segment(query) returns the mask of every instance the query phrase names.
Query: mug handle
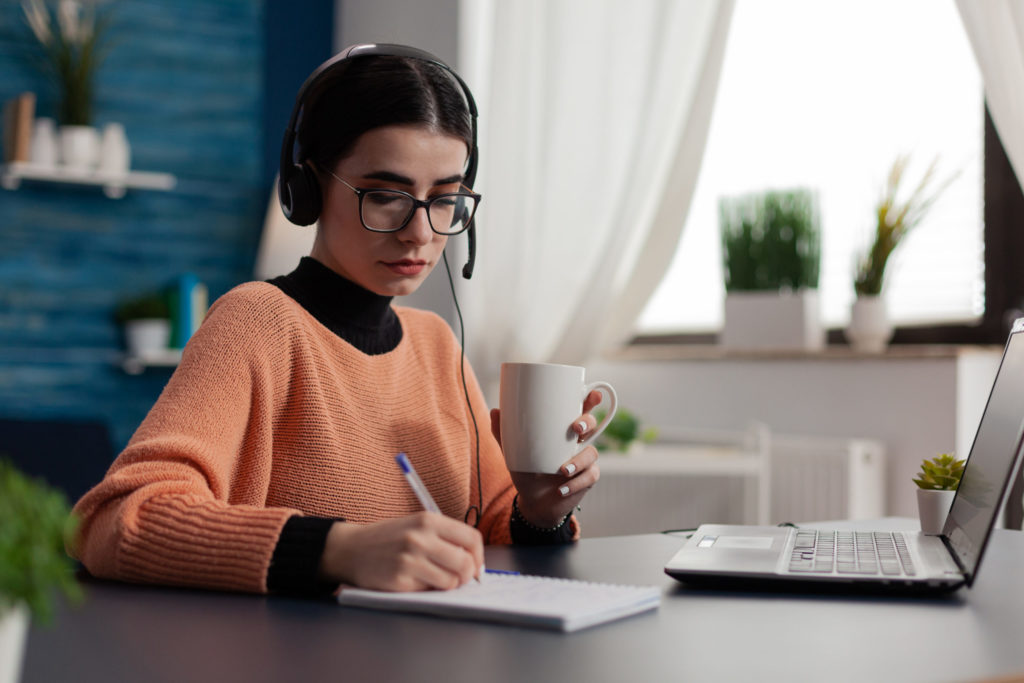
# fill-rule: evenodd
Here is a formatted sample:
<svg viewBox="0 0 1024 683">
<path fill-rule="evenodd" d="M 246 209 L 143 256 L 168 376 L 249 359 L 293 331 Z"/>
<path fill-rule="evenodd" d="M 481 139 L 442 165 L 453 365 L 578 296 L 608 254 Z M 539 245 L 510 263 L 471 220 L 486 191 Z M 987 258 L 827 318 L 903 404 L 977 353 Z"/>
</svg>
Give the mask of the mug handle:
<svg viewBox="0 0 1024 683">
<path fill-rule="evenodd" d="M 583 392 L 584 399 L 592 391 L 596 389 L 601 390 L 609 404 L 605 417 L 585 439 L 579 442 L 577 453 L 587 446 L 594 440 L 607 428 L 617 409 L 617 396 L 615 390 L 609 383 L 602 381 L 598 381 L 585 386 Z"/>
</svg>

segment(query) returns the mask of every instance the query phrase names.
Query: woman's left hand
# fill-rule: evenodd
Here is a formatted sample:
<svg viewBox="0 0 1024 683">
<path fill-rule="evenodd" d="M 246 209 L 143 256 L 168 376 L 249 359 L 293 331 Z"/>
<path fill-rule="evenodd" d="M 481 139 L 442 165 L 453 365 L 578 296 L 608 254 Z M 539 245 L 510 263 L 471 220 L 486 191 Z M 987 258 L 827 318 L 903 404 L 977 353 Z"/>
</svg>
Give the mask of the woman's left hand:
<svg viewBox="0 0 1024 683">
<path fill-rule="evenodd" d="M 545 528 L 556 527 L 579 503 L 587 491 L 599 480 L 598 451 L 592 446 L 588 446 L 560 466 L 558 474 L 544 474 L 521 472 L 511 472 L 513 482 L 519 494 L 518 503 L 519 510 L 524 519 L 538 527 Z M 597 420 L 589 412 L 601 402 L 602 396 L 600 391 L 594 390 L 585 398 L 583 405 L 583 414 L 573 422 L 572 428 L 581 441 L 596 426 Z M 492 409 L 490 413 L 492 431 L 500 446 L 500 409 Z"/>
</svg>

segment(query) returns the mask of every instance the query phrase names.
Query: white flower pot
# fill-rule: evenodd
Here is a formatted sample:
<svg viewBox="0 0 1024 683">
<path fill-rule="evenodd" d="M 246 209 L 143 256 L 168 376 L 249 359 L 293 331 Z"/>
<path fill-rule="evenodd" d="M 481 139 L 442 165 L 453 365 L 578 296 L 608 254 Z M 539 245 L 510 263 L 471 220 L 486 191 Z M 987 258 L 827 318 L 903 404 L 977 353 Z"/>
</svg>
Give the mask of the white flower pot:
<svg viewBox="0 0 1024 683">
<path fill-rule="evenodd" d="M 60 151 L 61 163 L 66 167 L 78 170 L 90 170 L 96 167 L 99 159 L 100 135 L 96 128 L 89 126 L 65 126 L 60 127 Z"/>
<path fill-rule="evenodd" d="M 164 352 L 169 347 L 171 330 L 170 320 L 165 319 L 141 319 L 128 321 L 124 325 L 126 347 L 129 355 L 138 358 L 144 358 L 156 356 Z"/>
<path fill-rule="evenodd" d="M 956 491 L 927 490 L 917 488 L 917 499 L 921 529 L 924 534 L 937 535 L 941 533 L 949 510 Z"/>
<path fill-rule="evenodd" d="M 105 175 L 122 176 L 128 172 L 130 165 L 130 148 L 123 125 L 119 123 L 108 123 L 104 129 L 100 145 L 99 158 L 99 171 Z"/>
<path fill-rule="evenodd" d="M 879 296 L 859 296 L 854 301 L 851 308 L 850 322 L 845 331 L 847 339 L 854 350 L 863 353 L 884 353 L 893 334 L 893 327 L 889 319 L 885 299 Z"/>
<path fill-rule="evenodd" d="M 825 345 L 825 331 L 821 323 L 817 290 L 802 290 L 795 292 L 758 291 L 750 292 L 730 292 L 725 297 L 724 324 L 719 343 L 729 350 L 763 350 L 814 351 L 823 349 Z"/>
<path fill-rule="evenodd" d="M 30 159 L 33 164 L 43 167 L 51 168 L 57 165 L 59 158 L 59 147 L 56 128 L 54 119 L 42 117 L 35 120 L 30 145 Z"/>
<path fill-rule="evenodd" d="M 0 610 L 0 683 L 16 683 L 20 678 L 22 663 L 26 646 L 29 621 L 29 613 L 27 607 L 21 603 L 11 608 L 4 610 Z"/>
</svg>

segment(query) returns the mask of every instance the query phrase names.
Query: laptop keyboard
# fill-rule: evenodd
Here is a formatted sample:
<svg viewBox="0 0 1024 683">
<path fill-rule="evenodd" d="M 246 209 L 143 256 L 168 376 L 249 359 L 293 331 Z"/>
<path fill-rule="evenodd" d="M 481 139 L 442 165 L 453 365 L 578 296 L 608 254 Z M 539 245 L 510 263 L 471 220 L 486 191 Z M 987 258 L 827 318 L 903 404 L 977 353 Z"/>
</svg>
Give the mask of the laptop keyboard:
<svg viewBox="0 0 1024 683">
<path fill-rule="evenodd" d="M 795 572 L 814 573 L 898 576 L 914 576 L 916 573 L 904 535 L 898 532 L 821 531 L 801 529 L 796 532 L 796 540 L 791 554 L 789 570 Z"/>
</svg>

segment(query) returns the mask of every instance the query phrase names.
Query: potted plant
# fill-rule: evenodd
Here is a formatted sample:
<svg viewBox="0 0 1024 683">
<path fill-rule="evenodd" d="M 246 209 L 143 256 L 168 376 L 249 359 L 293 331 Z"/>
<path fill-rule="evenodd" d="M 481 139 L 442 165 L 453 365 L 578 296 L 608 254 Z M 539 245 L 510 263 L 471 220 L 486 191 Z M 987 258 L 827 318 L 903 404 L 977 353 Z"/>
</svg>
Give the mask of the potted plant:
<svg viewBox="0 0 1024 683">
<path fill-rule="evenodd" d="M 823 348 L 825 337 L 821 323 L 817 294 L 820 259 L 820 220 L 817 195 L 809 189 L 793 189 L 722 198 L 719 204 L 720 227 L 723 252 L 726 296 L 724 325 L 720 341 L 725 348 L 740 349 L 816 350 Z"/>
<path fill-rule="evenodd" d="M 59 0 L 54 21 L 44 0 L 21 0 L 26 22 L 40 45 L 42 70 L 55 82 L 59 92 L 58 112 L 61 160 L 67 166 L 80 169 L 89 169 L 97 164 L 100 146 L 100 135 L 92 123 L 95 75 L 105 55 L 103 36 L 108 23 L 108 15 L 96 13 L 95 3 L 78 0 Z"/>
<path fill-rule="evenodd" d="M 655 440 L 659 431 L 653 427 L 643 427 L 638 417 L 630 411 L 620 407 L 610 421 L 604 432 L 595 440 L 595 445 L 599 452 L 616 452 L 624 454 L 635 454 L 644 443 L 649 443 Z M 604 418 L 605 412 L 600 410 L 595 412 L 595 416 L 599 424 Z"/>
<path fill-rule="evenodd" d="M 115 316 L 117 320 L 123 327 L 127 351 L 130 356 L 138 358 L 150 357 L 161 354 L 169 347 L 171 331 L 170 311 L 166 296 L 161 293 L 149 293 L 123 301 L 118 307 Z"/>
<path fill-rule="evenodd" d="M 72 599 L 80 598 L 81 590 L 74 577 L 72 563 L 63 549 L 74 530 L 74 520 L 71 516 L 64 496 L 41 482 L 27 477 L 5 460 L 0 459 L 0 683 L 18 681 L 30 616 L 46 624 L 53 618 L 55 593 L 61 593 Z"/>
<path fill-rule="evenodd" d="M 847 338 L 854 349 L 871 354 L 884 351 L 893 332 L 882 293 L 886 268 L 893 253 L 910 231 L 922 221 L 935 201 L 955 178 L 955 174 L 933 187 L 938 159 L 931 163 L 916 186 L 904 200 L 899 194 L 909 161 L 909 156 L 900 156 L 893 163 L 880 199 L 875 209 L 875 228 L 871 244 L 857 259 L 854 286 L 856 297 L 851 310 L 850 323 L 846 330 Z"/>
<path fill-rule="evenodd" d="M 956 491 L 960 482 L 966 460 L 958 460 L 951 454 L 941 454 L 931 459 L 926 459 L 922 462 L 921 471 L 913 481 L 918 486 L 917 497 L 922 533 L 934 535 L 940 534 Z"/>
</svg>

